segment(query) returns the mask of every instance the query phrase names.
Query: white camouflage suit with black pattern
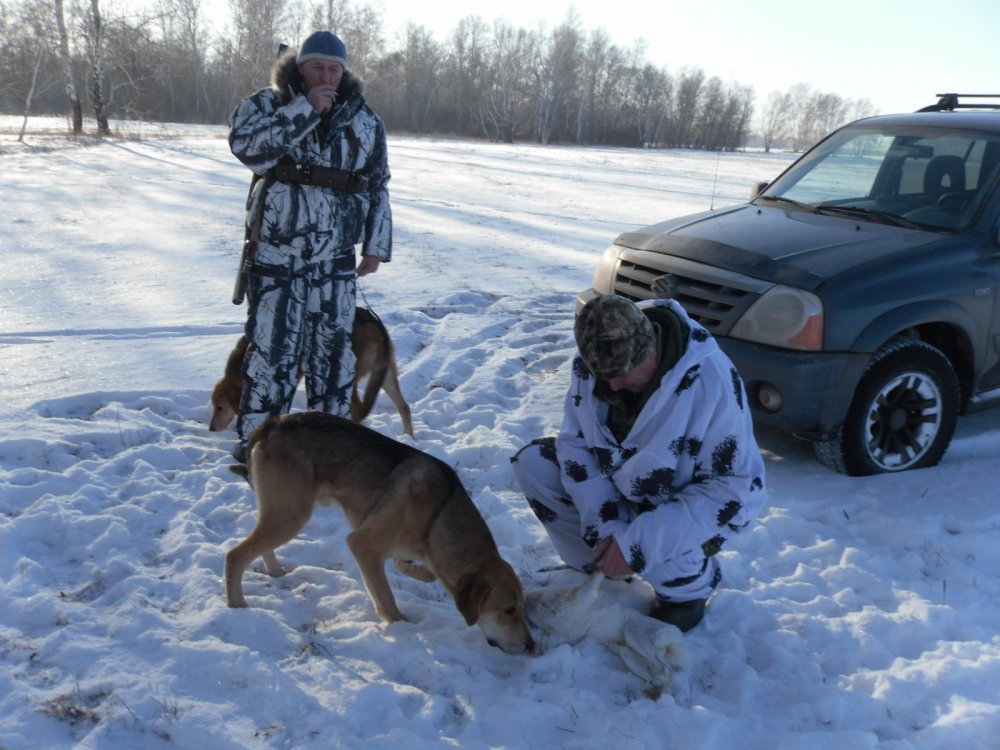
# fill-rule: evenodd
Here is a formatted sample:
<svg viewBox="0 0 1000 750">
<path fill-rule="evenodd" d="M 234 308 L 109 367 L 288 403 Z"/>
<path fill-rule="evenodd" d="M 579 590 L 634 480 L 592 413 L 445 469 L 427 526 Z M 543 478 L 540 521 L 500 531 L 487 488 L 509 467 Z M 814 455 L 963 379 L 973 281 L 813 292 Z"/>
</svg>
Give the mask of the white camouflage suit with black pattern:
<svg viewBox="0 0 1000 750">
<path fill-rule="evenodd" d="M 249 344 L 243 370 L 244 384 L 236 432 L 244 442 L 264 418 L 289 411 L 301 368 L 304 374 L 309 408 L 349 417 L 355 361 L 350 342 L 356 303 L 355 245 L 362 244 L 362 253 L 389 262 L 392 249 L 392 223 L 387 184 L 390 177 L 387 160 L 386 134 L 382 120 L 364 101 L 360 80 L 345 70 L 334 108 L 322 118 L 306 98 L 293 50 L 278 60 L 272 72 L 272 86 L 242 101 L 231 117 L 230 145 L 235 157 L 261 176 L 281 160 L 357 172 L 368 179 L 367 191 L 355 193 L 309 185 L 273 181 L 264 192 L 265 179 L 258 180 L 248 206 L 247 222 L 250 226 L 262 196 L 265 203 L 259 242 L 246 293 L 248 305 L 246 331 Z"/>
<path fill-rule="evenodd" d="M 764 466 L 754 435 L 743 383 L 736 370 L 709 333 L 673 301 L 657 300 L 638 304 L 640 308 L 668 304 L 688 328 L 688 341 L 679 361 L 664 374 L 657 389 L 642 408 L 626 437 L 619 443 L 607 425 L 608 404 L 594 396 L 595 379 L 578 354 L 574 359 L 571 384 L 565 403 L 564 420 L 557 438 L 531 442 L 513 458 L 513 468 L 527 499 L 565 563 L 580 570 L 589 562 L 599 541 L 613 536 L 630 568 L 650 583 L 658 597 L 676 602 L 709 597 L 722 577 L 715 555 L 727 540 L 749 528 L 759 515 L 766 498 Z"/>
</svg>

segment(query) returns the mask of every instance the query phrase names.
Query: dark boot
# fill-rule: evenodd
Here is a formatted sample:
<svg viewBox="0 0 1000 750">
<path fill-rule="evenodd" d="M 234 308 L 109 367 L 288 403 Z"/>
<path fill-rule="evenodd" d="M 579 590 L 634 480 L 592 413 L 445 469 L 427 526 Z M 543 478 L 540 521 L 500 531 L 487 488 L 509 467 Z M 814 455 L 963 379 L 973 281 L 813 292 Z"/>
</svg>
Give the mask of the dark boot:
<svg viewBox="0 0 1000 750">
<path fill-rule="evenodd" d="M 648 616 L 678 627 L 683 633 L 696 626 L 703 618 L 707 600 L 700 599 L 678 602 L 658 598 Z"/>
</svg>

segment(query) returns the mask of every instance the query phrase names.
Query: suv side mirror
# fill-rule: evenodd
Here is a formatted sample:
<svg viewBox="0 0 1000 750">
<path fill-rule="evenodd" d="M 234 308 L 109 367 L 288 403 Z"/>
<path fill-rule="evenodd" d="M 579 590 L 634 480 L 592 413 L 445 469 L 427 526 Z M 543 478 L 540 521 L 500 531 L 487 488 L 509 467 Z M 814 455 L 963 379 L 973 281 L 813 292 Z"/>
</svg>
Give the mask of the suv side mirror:
<svg viewBox="0 0 1000 750">
<path fill-rule="evenodd" d="M 758 182 L 752 187 L 751 192 L 750 200 L 755 200 L 762 191 L 770 184 L 765 181 L 761 181 L 763 182 Z"/>
</svg>

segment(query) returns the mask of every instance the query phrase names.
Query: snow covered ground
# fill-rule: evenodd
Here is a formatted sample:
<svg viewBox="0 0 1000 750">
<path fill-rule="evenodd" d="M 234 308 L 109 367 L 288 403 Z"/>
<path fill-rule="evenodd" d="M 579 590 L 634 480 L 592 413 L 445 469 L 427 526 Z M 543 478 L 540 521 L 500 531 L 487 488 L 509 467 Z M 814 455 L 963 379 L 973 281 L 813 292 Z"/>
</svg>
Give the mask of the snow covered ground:
<svg viewBox="0 0 1000 750">
<path fill-rule="evenodd" d="M 702 625 L 674 642 L 656 690 L 599 625 L 644 606 L 652 594 L 644 583 L 600 582 L 585 617 L 539 629 L 543 653 L 514 658 L 488 646 L 478 629 L 467 627 L 443 588 L 389 573 L 401 607 L 413 621 L 386 626 L 378 620 L 345 544 L 345 525 L 337 509 L 319 510 L 301 536 L 277 552 L 293 572 L 271 580 L 257 562 L 244 577 L 250 610 L 227 610 L 221 584 L 223 555 L 254 525 L 254 494 L 228 467 L 234 434 L 208 432 L 209 394 L 242 327 L 243 309 L 230 304 L 248 173 L 229 153 L 224 129 L 143 127 L 124 140 L 68 140 L 30 132 L 25 145 L 13 141 L 21 120 L 0 117 L 0 197 L 0 748 L 508 748 L 745 750 L 971 750 L 1000 747 L 1000 519 L 996 481 L 1000 412 L 966 417 L 940 467 L 900 475 L 857 479 L 835 475 L 814 462 L 810 448 L 769 430 L 758 433 L 769 471 L 770 503 L 756 529 L 721 555 L 726 578 Z M 396 258 L 363 281 L 364 300 L 384 319 L 396 343 L 403 390 L 413 409 L 417 446 L 454 465 L 536 606 L 557 606 L 584 581 L 559 563 L 512 481 L 508 458 L 530 439 L 555 431 L 568 378 L 574 296 L 590 279 L 596 260 L 617 233 L 661 219 L 744 200 L 753 182 L 775 177 L 791 156 L 546 147 L 391 137 Z M 383 395 L 367 424 L 407 442 L 392 404 Z"/>
</svg>

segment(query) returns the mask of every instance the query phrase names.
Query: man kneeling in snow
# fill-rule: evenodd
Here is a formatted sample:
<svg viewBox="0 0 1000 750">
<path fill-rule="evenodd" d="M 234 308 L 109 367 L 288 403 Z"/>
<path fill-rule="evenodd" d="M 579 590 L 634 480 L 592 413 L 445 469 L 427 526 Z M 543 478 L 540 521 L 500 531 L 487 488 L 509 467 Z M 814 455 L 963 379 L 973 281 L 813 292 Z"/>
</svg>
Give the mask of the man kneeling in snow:
<svg viewBox="0 0 1000 750">
<path fill-rule="evenodd" d="M 531 442 L 512 459 L 516 476 L 531 507 L 544 526 L 561 558 L 571 567 L 615 578 L 640 575 L 652 585 L 657 598 L 650 615 L 685 631 L 701 622 L 707 600 L 722 579 L 716 555 L 728 538 L 747 529 L 755 520 L 765 501 L 764 465 L 755 440 L 743 383 L 734 366 L 709 333 L 672 300 L 654 300 L 637 304 L 613 294 L 591 299 L 577 315 L 574 331 L 579 354 L 575 359 L 560 435 Z"/>
</svg>

